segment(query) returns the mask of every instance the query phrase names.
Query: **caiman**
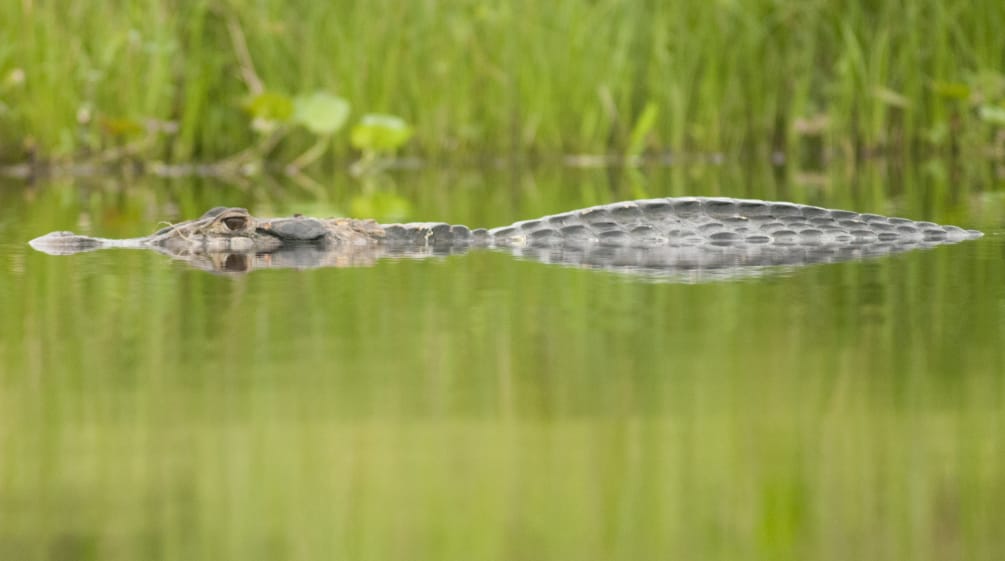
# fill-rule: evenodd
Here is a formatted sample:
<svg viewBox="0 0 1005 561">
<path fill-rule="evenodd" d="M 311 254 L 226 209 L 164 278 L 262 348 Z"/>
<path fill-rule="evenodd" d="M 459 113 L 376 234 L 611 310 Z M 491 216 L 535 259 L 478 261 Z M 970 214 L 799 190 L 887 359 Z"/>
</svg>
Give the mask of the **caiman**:
<svg viewBox="0 0 1005 561">
<path fill-rule="evenodd" d="M 752 274 L 746 269 L 851 260 L 979 238 L 982 232 L 928 222 L 783 202 L 725 198 L 684 197 L 639 200 L 596 206 L 488 229 L 436 222 L 382 224 L 370 219 L 290 217 L 258 219 L 242 208 L 214 207 L 199 218 L 166 227 L 144 238 L 104 239 L 56 231 L 28 242 L 36 250 L 61 255 L 107 248 L 153 249 L 204 269 L 227 272 L 244 272 L 259 268 L 297 268 L 368 265 L 383 257 L 413 258 L 466 252 L 475 247 L 501 250 L 539 261 L 669 276 L 731 277 Z"/>
</svg>

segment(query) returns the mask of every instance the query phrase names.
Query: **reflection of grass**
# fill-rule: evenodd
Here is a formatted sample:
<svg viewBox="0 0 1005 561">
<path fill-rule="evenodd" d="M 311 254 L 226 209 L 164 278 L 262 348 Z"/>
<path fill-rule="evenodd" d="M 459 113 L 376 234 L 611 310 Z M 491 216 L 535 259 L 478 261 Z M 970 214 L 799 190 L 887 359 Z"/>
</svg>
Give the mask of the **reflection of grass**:
<svg viewBox="0 0 1005 561">
<path fill-rule="evenodd" d="M 147 252 L 112 252 L 57 259 L 31 253 L 0 268 L 0 559 L 418 559 L 946 559 L 991 559 L 1005 547 L 998 514 L 1005 499 L 1002 379 L 1001 259 L 974 256 L 995 247 L 992 239 L 866 263 L 816 267 L 761 281 L 684 287 L 630 282 L 618 276 L 519 262 L 505 255 L 478 253 L 442 261 L 386 263 L 364 270 L 273 271 L 234 280 L 189 270 Z M 446 200 L 453 219 L 492 224 L 594 202 L 630 187 L 611 186 L 608 172 L 566 171 L 569 175 L 461 177 L 419 174 L 409 185 L 417 219 L 430 217 Z M 918 218 L 967 217 L 966 203 L 981 198 L 953 192 L 954 179 L 915 175 L 894 180 L 879 171 L 849 180 L 835 175 L 825 191 L 801 191 L 798 185 L 772 186 L 770 174 L 716 167 L 704 176 L 655 181 L 661 190 L 736 194 L 746 178 L 752 193 L 878 211 L 893 205 Z M 28 239 L 29 231 L 69 227 L 85 211 L 106 232 L 124 214 L 133 233 L 145 232 L 145 213 L 164 191 L 137 185 L 132 198 L 51 186 L 36 191 L 37 201 L 7 196 L 4 235 Z M 255 206 L 247 193 L 182 185 L 187 215 L 219 203 Z"/>
<path fill-rule="evenodd" d="M 204 391 L 165 395 L 165 407 L 145 419 L 124 414 L 102 420 L 92 418 L 45 451 L 33 444 L 20 452 L 55 463 L 46 475 L 26 477 L 13 497 L 28 507 L 0 533 L 21 538 L 27 546 L 7 557 L 33 561 L 69 539 L 101 552 L 94 559 L 368 559 L 634 559 L 647 558 L 758 559 L 945 559 L 945 551 L 968 551 L 966 558 L 991 559 L 1003 544 L 992 513 L 1003 496 L 994 475 L 1003 468 L 997 455 L 978 449 L 1000 436 L 1002 426 L 984 424 L 980 414 L 944 419 L 922 407 L 898 414 L 847 403 L 809 419 L 765 419 L 753 407 L 646 418 L 616 415 L 549 421 L 402 418 L 396 422 L 293 419 L 269 405 L 209 426 L 180 417 L 194 412 L 167 408 L 220 395 Z M 232 402 L 298 404 L 293 395 L 267 401 L 241 393 Z M 110 470 L 109 457 L 141 460 Z M 100 435 L 82 446 L 68 442 L 89 432 Z"/>
<path fill-rule="evenodd" d="M 683 287 L 634 284 L 592 273 L 517 263 L 502 256 L 469 256 L 463 266 L 403 263 L 375 270 L 260 276 L 239 281 L 150 267 L 154 259 L 113 264 L 137 271 L 123 287 L 114 273 L 78 292 L 32 290 L 20 309 L 35 319 L 4 338 L 33 346 L 7 350 L 0 411 L 2 500 L 18 514 L 0 528 L 0 536 L 26 544 L 19 559 L 39 559 L 58 543 L 90 544 L 104 560 L 143 556 L 194 559 L 312 559 L 332 550 L 351 558 L 641 558 L 739 558 L 824 558 L 836 551 L 861 559 L 938 558 L 939 547 L 963 547 L 980 559 L 1003 546 L 994 513 L 1001 500 L 1001 398 L 996 377 L 1001 329 L 989 307 L 968 308 L 968 346 L 940 335 L 962 328 L 945 308 L 988 296 L 948 273 L 948 251 L 874 265 L 821 268 L 783 281 Z M 60 279 L 66 261 L 48 261 L 55 267 L 35 272 Z"/>
<path fill-rule="evenodd" d="M 655 149 L 722 151 L 795 149 L 805 136 L 838 153 L 917 146 L 983 148 L 993 127 L 1001 127 L 1003 91 L 1000 56 L 1005 46 L 999 23 L 1005 20 L 1005 4 L 997 0 L 841 3 L 824 0 L 797 1 L 624 3 L 617 0 L 485 3 L 263 1 L 250 3 L 125 1 L 67 7 L 57 2 L 11 2 L 0 21 L 0 141 L 6 158 L 16 158 L 26 141 L 48 155 L 133 146 L 146 158 L 211 160 L 237 152 L 255 143 L 239 104 L 246 93 L 227 28 L 228 17 L 239 20 L 258 73 L 269 89 L 293 94 L 325 89 L 346 97 L 356 109 L 397 114 L 416 127 L 412 152 L 449 157 L 519 152 L 633 154 Z M 315 140 L 300 130 L 275 155 L 285 162 L 304 152 Z M 141 143 L 144 129 L 157 135 L 153 145 Z M 351 150 L 345 135 L 335 141 L 339 152 Z"/>
</svg>

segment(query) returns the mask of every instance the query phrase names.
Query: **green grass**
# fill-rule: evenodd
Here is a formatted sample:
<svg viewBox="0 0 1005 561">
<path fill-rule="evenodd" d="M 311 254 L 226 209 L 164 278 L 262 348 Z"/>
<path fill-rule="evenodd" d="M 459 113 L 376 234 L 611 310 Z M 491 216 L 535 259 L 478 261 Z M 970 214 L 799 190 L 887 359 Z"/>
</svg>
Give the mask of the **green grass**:
<svg viewBox="0 0 1005 561">
<path fill-rule="evenodd" d="M 379 0 L 371 2 L 118 0 L 75 5 L 10 0 L 0 27 L 0 160 L 23 159 L 26 145 L 46 156 L 77 156 L 126 142 L 135 124 L 150 118 L 177 123 L 178 133 L 160 136 L 140 156 L 172 161 L 215 160 L 255 142 L 239 103 L 247 93 L 226 23 L 239 22 L 256 69 L 267 89 L 292 95 L 326 88 L 352 101 L 355 119 L 365 112 L 396 113 L 415 125 L 416 135 L 407 152 L 438 159 L 637 151 L 693 151 L 764 155 L 775 149 L 798 153 L 804 136 L 822 137 L 827 150 L 840 156 L 872 151 L 983 150 L 991 143 L 1000 119 L 991 115 L 1005 100 L 1005 35 L 1000 32 L 1005 5 L 997 0 L 840 2 L 728 1 L 632 2 L 621 0 L 487 3 Z M 305 132 L 284 142 L 273 157 L 293 157 L 312 142 Z M 658 111 L 643 144 L 631 134 L 650 105 Z M 347 134 L 336 142 L 336 154 L 349 155 Z"/>
</svg>

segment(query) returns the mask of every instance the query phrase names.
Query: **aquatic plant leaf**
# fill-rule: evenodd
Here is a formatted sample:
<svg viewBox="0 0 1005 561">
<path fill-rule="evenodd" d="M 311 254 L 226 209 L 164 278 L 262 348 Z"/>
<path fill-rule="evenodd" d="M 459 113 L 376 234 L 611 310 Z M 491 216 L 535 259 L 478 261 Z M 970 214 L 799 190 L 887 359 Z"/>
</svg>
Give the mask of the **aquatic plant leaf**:
<svg viewBox="0 0 1005 561">
<path fill-rule="evenodd" d="M 1005 126 L 1005 107 L 1004 107 L 987 104 L 980 107 L 978 113 L 979 118 L 984 121 L 999 126 Z"/>
<path fill-rule="evenodd" d="M 404 120 L 396 116 L 380 114 L 367 114 L 362 117 L 360 123 L 353 127 L 350 140 L 353 147 L 363 151 L 380 152 L 392 152 L 404 144 L 412 136 L 413 131 Z"/>
<path fill-rule="evenodd" d="M 938 95 L 945 98 L 961 100 L 965 100 L 970 97 L 971 91 L 969 85 L 963 83 L 943 82 L 935 81 L 931 86 L 933 91 Z"/>
<path fill-rule="evenodd" d="M 142 124 L 136 120 L 125 117 L 103 117 L 99 118 L 99 124 L 103 133 L 109 136 L 120 137 L 136 136 L 144 132 L 144 128 Z"/>
<path fill-rule="evenodd" d="M 286 95 L 274 92 L 266 91 L 246 99 L 242 105 L 243 109 L 254 119 L 283 122 L 287 121 L 293 113 L 293 101 Z"/>
<path fill-rule="evenodd" d="M 650 101 L 645 106 L 643 110 L 637 119 L 631 133 L 628 148 L 626 152 L 627 156 L 632 157 L 640 155 L 645 146 L 646 137 L 654 126 L 658 113 L 658 105 Z"/>
<path fill-rule="evenodd" d="M 390 221 L 403 220 L 412 214 L 412 208 L 410 202 L 405 198 L 393 193 L 381 192 L 374 192 L 354 196 L 350 202 L 350 211 L 353 216 L 362 216 L 375 218 L 379 221 Z"/>
<path fill-rule="evenodd" d="M 293 110 L 292 121 L 303 126 L 316 135 L 330 135 L 341 129 L 347 121 L 350 111 L 350 105 L 345 99 L 323 91 L 319 91 L 312 94 L 297 96 L 293 101 Z"/>
<path fill-rule="evenodd" d="M 884 87 L 877 87 L 873 90 L 873 94 L 877 99 L 886 104 L 894 107 L 905 108 L 909 108 L 912 104 L 909 98 L 899 93 Z"/>
<path fill-rule="evenodd" d="M 950 138 L 950 129 L 947 123 L 943 122 L 936 123 L 930 128 L 924 132 L 925 138 L 931 143 L 937 145 L 942 145 Z"/>
</svg>

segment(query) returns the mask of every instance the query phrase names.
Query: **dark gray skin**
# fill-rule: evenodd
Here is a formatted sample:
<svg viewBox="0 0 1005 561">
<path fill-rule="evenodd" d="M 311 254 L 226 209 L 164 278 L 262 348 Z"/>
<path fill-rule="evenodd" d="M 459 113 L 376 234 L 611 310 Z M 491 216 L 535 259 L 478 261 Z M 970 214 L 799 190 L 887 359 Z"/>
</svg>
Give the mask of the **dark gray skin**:
<svg viewBox="0 0 1005 561">
<path fill-rule="evenodd" d="M 240 208 L 215 207 L 199 218 L 163 228 L 148 237 L 119 240 L 96 238 L 56 231 L 29 242 L 36 250 L 61 255 L 107 248 L 150 248 L 207 270 L 241 272 L 262 268 L 301 268 L 369 265 L 384 257 L 413 258 L 466 252 L 471 248 L 501 249 L 532 260 L 634 272 L 666 277 L 721 272 L 724 277 L 750 275 L 753 268 L 840 261 L 887 254 L 978 238 L 981 232 L 931 223 L 789 203 L 739 199 L 686 197 L 633 201 L 592 207 L 487 230 L 440 223 L 379 224 L 375 221 L 343 218 L 257 218 Z"/>
</svg>

